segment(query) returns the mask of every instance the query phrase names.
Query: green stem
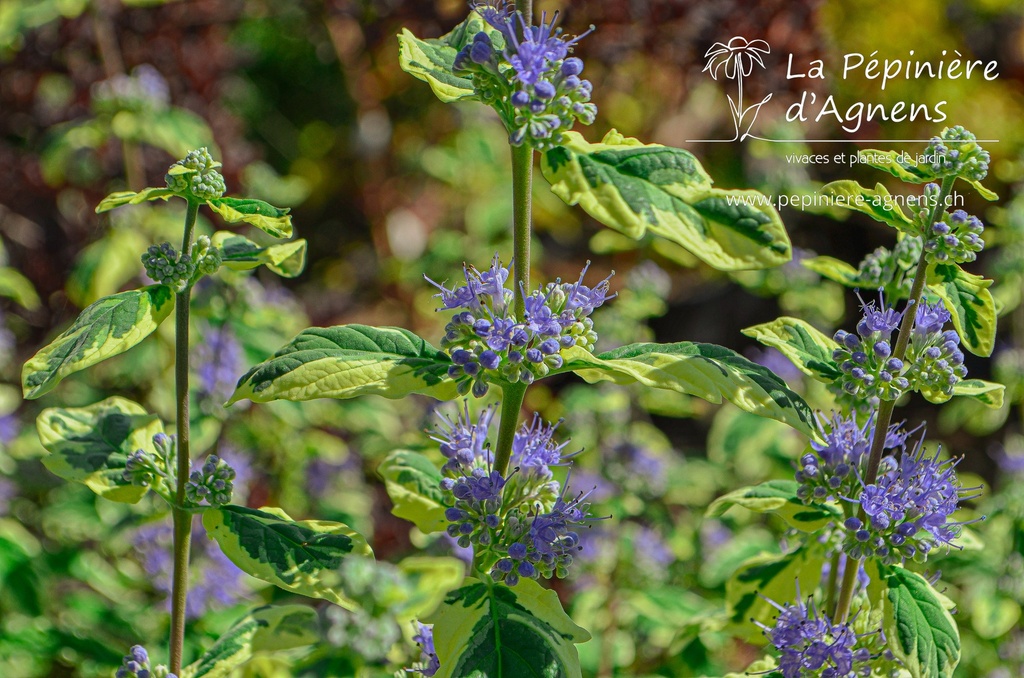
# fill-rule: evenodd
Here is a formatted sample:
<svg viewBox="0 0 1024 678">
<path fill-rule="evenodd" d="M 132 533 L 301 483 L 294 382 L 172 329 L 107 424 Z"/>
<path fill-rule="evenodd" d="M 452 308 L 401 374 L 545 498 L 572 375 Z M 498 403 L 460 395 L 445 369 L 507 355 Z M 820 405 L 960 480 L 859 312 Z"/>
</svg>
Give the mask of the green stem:
<svg viewBox="0 0 1024 678">
<path fill-rule="evenodd" d="M 503 388 L 500 422 L 494 464 L 494 469 L 506 477 L 511 454 L 513 440 L 518 425 L 519 415 L 525 396 L 527 385 L 521 382 L 506 384 Z"/>
<path fill-rule="evenodd" d="M 522 146 L 512 146 L 513 214 L 513 241 L 514 255 L 513 288 L 515 296 L 515 309 L 517 317 L 522 318 L 525 311 L 525 299 L 530 283 L 530 268 L 531 258 L 530 251 L 532 232 L 532 191 L 533 149 L 525 142 Z"/>
<path fill-rule="evenodd" d="M 836 548 L 831 559 L 829 576 L 826 588 L 826 597 L 825 601 L 826 609 L 831 608 L 835 603 L 837 590 L 839 562 L 841 553 L 841 548 Z"/>
<path fill-rule="evenodd" d="M 190 470 L 189 343 L 189 313 L 191 286 L 187 286 L 177 294 L 176 303 L 175 342 L 175 380 L 177 447 L 177 480 L 175 505 L 172 509 L 173 527 L 174 568 L 173 573 L 170 648 L 170 672 L 180 676 L 184 641 L 185 617 L 188 583 L 188 569 L 191 539 L 192 513 L 183 508 L 186 502 L 185 490 Z M 190 249 L 199 205 L 197 201 L 189 200 L 185 223 L 181 254 L 187 254 Z"/>
<path fill-rule="evenodd" d="M 928 262 L 926 255 L 922 252 L 915 273 L 909 298 L 899 327 L 899 331 L 892 357 L 900 360 L 904 360 L 909 343 L 917 307 L 920 302 L 925 286 Z M 874 426 L 874 431 L 866 470 L 863 482 L 865 486 L 873 484 L 876 479 L 896 401 L 883 401 L 879 407 Z M 857 573 L 861 561 L 848 558 L 840 593 L 833 620 L 845 622 L 849 613 Z M 939 195 L 925 228 L 938 221 L 940 214 L 945 210 L 945 201 L 952 189 L 956 176 L 951 176 L 943 179 Z M 866 518 L 862 507 L 858 514 L 861 520 Z"/>
</svg>

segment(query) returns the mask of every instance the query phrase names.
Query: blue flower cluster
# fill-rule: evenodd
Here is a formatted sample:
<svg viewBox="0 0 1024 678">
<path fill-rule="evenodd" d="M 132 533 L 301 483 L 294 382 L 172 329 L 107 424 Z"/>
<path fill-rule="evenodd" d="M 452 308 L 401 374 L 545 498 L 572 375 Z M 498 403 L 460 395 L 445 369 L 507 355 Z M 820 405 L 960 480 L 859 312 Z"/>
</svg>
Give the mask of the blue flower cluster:
<svg viewBox="0 0 1024 678">
<path fill-rule="evenodd" d="M 970 215 L 964 210 L 956 210 L 951 213 L 943 212 L 940 221 L 932 224 L 925 236 L 924 250 L 928 253 L 930 260 L 940 262 L 951 261 L 961 263 L 974 261 L 983 249 L 986 242 L 979 236 L 984 232 L 984 225 L 976 216 Z"/>
<path fill-rule="evenodd" d="M 868 486 L 861 482 L 859 499 L 843 497 L 859 505 L 866 519 L 851 517 L 844 522 L 847 532 L 843 549 L 854 558 L 873 556 L 888 564 L 902 563 L 907 557 L 923 562 L 931 550 L 939 545 L 950 545 L 960 533 L 962 523 L 950 520 L 950 516 L 957 510 L 961 500 L 966 498 L 955 472 L 956 461 L 939 462 L 938 453 L 932 457 L 925 457 L 922 437 L 912 454 L 882 457 L 876 481 Z"/>
<path fill-rule="evenodd" d="M 833 351 L 832 357 L 839 365 L 842 375 L 834 384 L 855 401 L 875 408 L 881 400 L 894 400 L 910 386 L 908 379 L 900 375 L 904 367 L 903 361 L 892 356 L 892 333 L 897 329 L 903 314 L 885 306 L 884 301 L 880 296 L 879 308 L 872 302 L 868 304 L 862 303 L 863 316 L 857 326 L 855 334 L 840 330 L 835 333 L 834 339 L 840 346 Z"/>
<path fill-rule="evenodd" d="M 427 278 L 439 291 L 443 311 L 461 309 L 446 326 L 442 346 L 449 352 L 453 364 L 449 369 L 449 376 L 459 381 L 459 392 L 464 395 L 471 391 L 474 396 L 483 397 L 492 382 L 530 383 L 563 365 L 562 350 L 576 345 L 592 351 L 597 338 L 590 315 L 609 298 L 609 276 L 592 288 L 582 284 L 586 267 L 576 283 L 563 283 L 559 280 L 541 287 L 525 298 L 525 317 L 517 318 L 513 308 L 513 290 L 505 287 L 510 272 L 495 255 L 490 268 L 482 272 L 468 266 L 464 268 L 465 285 L 450 289 Z"/>
<path fill-rule="evenodd" d="M 810 441 L 813 452 L 803 455 L 795 476 L 799 486 L 796 494 L 806 503 L 818 503 L 844 496 L 852 496 L 859 485 L 858 473 L 862 471 L 863 463 L 869 451 L 874 432 L 874 416 L 869 417 L 864 426 L 858 425 L 855 414 L 845 417 L 835 412 L 829 421 L 823 420 L 821 426 L 825 442 Z M 902 431 L 898 425 L 892 425 L 887 432 L 884 449 L 893 450 L 903 448 L 908 434 Z"/>
<path fill-rule="evenodd" d="M 907 390 L 917 390 L 932 400 L 943 400 L 952 395 L 954 388 L 967 374 L 963 354 L 959 347 L 960 338 L 956 330 L 942 330 L 952 317 L 941 301 L 933 304 L 923 301 L 916 306 L 913 326 L 904 361 L 893 357 L 892 334 L 900 324 L 903 314 L 885 306 L 884 299 L 880 298 L 879 309 L 873 303 L 862 305 L 864 314 L 857 326 L 856 335 L 839 329 L 833 337 L 839 345 L 831 354 L 843 374 L 833 383 L 853 408 L 875 409 L 881 400 L 894 400 Z"/>
<path fill-rule="evenodd" d="M 150 668 L 148 652 L 140 645 L 136 645 L 129 649 L 129 654 L 124 657 L 121 665 L 115 673 L 116 678 L 176 678 L 175 674 L 169 673 L 167 668 L 162 665 Z"/>
<path fill-rule="evenodd" d="M 835 623 L 817 610 L 812 602 L 781 605 L 766 598 L 779 612 L 773 628 L 757 622 L 770 642 L 780 653 L 778 669 L 785 678 L 804 678 L 812 676 L 823 678 L 853 678 L 870 675 L 872 671 L 870 663 L 874 656 L 869 646 L 878 634 L 857 635 L 851 625 L 844 623 Z"/>
<path fill-rule="evenodd" d="M 441 424 L 433 436 L 447 460 L 442 469 L 441 487 L 448 498 L 445 516 L 450 523 L 446 532 L 463 547 L 473 546 L 490 566 L 492 578 L 512 586 L 522 578 L 565 576 L 573 558 L 572 552 L 580 549 L 577 528 L 590 522 L 586 493 L 567 499 L 565 489 L 552 478 L 551 466 L 567 465 L 570 455 L 563 454 L 566 443 L 558 444 L 552 439 L 557 426 L 545 424 L 536 416 L 532 423 L 522 425 L 514 436 L 511 463 L 514 469 L 507 478 L 493 468 L 493 457 L 487 438 L 494 411 L 492 407 L 484 410 L 475 422 L 471 421 L 467 405 L 456 418 L 441 417 Z"/>
<path fill-rule="evenodd" d="M 550 20 L 543 14 L 539 26 L 528 25 L 523 15 L 504 2 L 498 5 L 482 2 L 472 6 L 497 33 L 479 32 L 456 56 L 453 67 L 456 72 L 470 76 L 480 99 L 495 106 L 503 116 L 513 146 L 528 143 L 542 150 L 562 143 L 564 131 L 569 130 L 577 120 L 588 125 L 596 119 L 596 105 L 590 102 L 592 87 L 590 81 L 579 78 L 585 64 L 578 58 L 569 56 L 572 46 L 591 31 L 569 40 L 562 37 L 562 29 L 554 27 L 558 17 L 557 11 Z"/>
<path fill-rule="evenodd" d="M 184 196 L 190 195 L 201 200 L 213 200 L 219 198 L 225 193 L 226 187 L 223 176 L 216 170 L 222 165 L 213 159 L 206 147 L 188 152 L 185 158 L 174 163 L 169 169 L 165 177 L 167 187 L 173 191 Z"/>
<path fill-rule="evenodd" d="M 962 177 L 970 181 L 980 181 L 986 177 L 989 170 L 990 154 L 977 144 L 975 135 L 959 126 L 944 129 L 940 135 L 932 138 L 925 152 L 932 173 L 937 177 L 956 176 Z"/>
<path fill-rule="evenodd" d="M 952 317 L 941 301 L 935 304 L 922 302 L 916 310 L 914 326 L 907 354 L 908 369 L 905 373 L 913 388 L 934 399 L 951 396 L 957 383 L 968 375 L 964 362 L 964 353 L 959 349 L 960 337 L 955 330 L 942 330 Z"/>
<path fill-rule="evenodd" d="M 233 481 L 236 475 L 235 470 L 222 459 L 215 455 L 210 455 L 206 460 L 201 468 L 192 471 L 185 487 L 186 498 L 191 504 L 199 506 L 204 500 L 213 507 L 230 503 L 233 490 Z"/>
</svg>

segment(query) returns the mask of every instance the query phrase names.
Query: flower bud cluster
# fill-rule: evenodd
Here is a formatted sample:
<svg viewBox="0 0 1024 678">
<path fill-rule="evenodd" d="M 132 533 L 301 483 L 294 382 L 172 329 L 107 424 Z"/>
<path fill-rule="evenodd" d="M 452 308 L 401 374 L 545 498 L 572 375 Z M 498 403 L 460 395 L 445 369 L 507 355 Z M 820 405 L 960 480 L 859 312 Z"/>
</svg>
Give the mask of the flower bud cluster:
<svg viewBox="0 0 1024 678">
<path fill-rule="evenodd" d="M 222 255 L 220 249 L 212 245 L 212 242 L 209 236 L 200 235 L 192 246 L 191 253 L 191 258 L 195 263 L 195 270 L 200 275 L 211 275 L 219 269 L 222 263 Z"/>
<path fill-rule="evenodd" d="M 811 440 L 812 451 L 802 456 L 795 476 L 799 486 L 797 492 L 798 497 L 808 504 L 819 503 L 845 496 L 853 496 L 859 487 L 858 473 L 863 471 L 863 463 L 867 456 L 874 433 L 874 414 L 861 426 L 857 424 L 856 415 L 844 417 L 835 412 L 830 421 L 821 420 L 825 443 L 821 443 Z M 895 450 L 903 448 L 907 434 L 901 431 L 899 425 L 892 425 L 887 432 L 884 449 Z"/>
<path fill-rule="evenodd" d="M 129 649 L 129 654 L 124 657 L 121 666 L 115 673 L 115 678 L 177 678 L 175 674 L 169 672 L 166 666 L 160 665 L 150 668 L 148 652 L 140 645 L 136 645 Z"/>
<path fill-rule="evenodd" d="M 563 487 L 552 478 L 550 467 L 567 464 L 568 455 L 561 454 L 566 443 L 558 444 L 551 439 L 556 428 L 537 419 L 517 431 L 513 440 L 511 460 L 514 470 L 506 477 L 493 468 L 493 456 L 486 440 L 495 409 L 487 408 L 474 423 L 470 420 L 468 406 L 454 419 L 443 417 L 434 437 L 447 461 L 443 467 L 441 487 L 447 497 L 445 517 L 449 522 L 447 533 L 463 547 L 475 547 L 495 580 L 514 586 L 522 578 L 565 576 L 579 545 L 578 526 L 589 523 L 587 494 L 566 500 Z"/>
<path fill-rule="evenodd" d="M 179 257 L 177 250 L 167 241 L 159 245 L 150 246 L 141 258 L 148 276 L 155 281 L 168 286 L 176 290 L 182 289 L 191 278 L 195 270 L 192 257 L 187 254 L 183 254 Z"/>
<path fill-rule="evenodd" d="M 962 524 L 949 519 L 958 508 L 964 492 L 953 469 L 959 461 L 939 462 L 938 453 L 933 457 L 924 457 L 923 435 L 912 454 L 882 457 L 877 478 L 872 484 L 861 483 L 858 498 L 844 497 L 848 501 L 858 504 L 867 522 L 857 517 L 848 518 L 844 524 L 847 530 L 844 545 L 845 553 L 854 558 L 877 557 L 887 564 L 901 563 L 909 557 L 923 563 L 931 550 L 940 544 L 949 546 L 960 533 Z"/>
<path fill-rule="evenodd" d="M 963 353 L 959 347 L 960 337 L 955 330 L 942 330 L 952 316 L 941 301 L 935 304 L 923 302 L 917 308 L 914 327 L 907 352 L 908 369 L 905 373 L 914 388 L 927 396 L 951 396 L 954 388 L 967 374 Z"/>
<path fill-rule="evenodd" d="M 857 274 L 857 283 L 860 287 L 875 289 L 884 288 L 889 295 L 898 298 L 908 298 L 914 281 L 907 274 L 916 266 L 922 251 L 922 240 L 918 237 L 905 237 L 898 241 L 891 251 L 884 247 L 879 247 L 863 259 L 859 266 Z"/>
<path fill-rule="evenodd" d="M 943 212 L 941 220 L 931 225 L 924 244 L 924 249 L 932 261 L 943 262 L 951 261 L 960 263 L 974 261 L 986 244 L 980 236 L 984 231 L 984 224 L 975 216 L 969 215 L 963 210 L 957 210 L 952 213 Z"/>
<path fill-rule="evenodd" d="M 845 394 L 855 401 L 874 407 L 882 400 L 894 400 L 910 386 L 908 379 L 900 375 L 904 368 L 903 361 L 892 356 L 892 334 L 899 324 L 903 315 L 884 305 L 884 300 L 881 296 L 877 310 L 874 303 L 862 304 L 864 314 L 857 326 L 856 334 L 840 330 L 835 333 L 834 339 L 840 346 L 833 351 L 832 357 L 839 365 L 842 374 L 834 384 Z"/>
<path fill-rule="evenodd" d="M 205 500 L 210 506 L 220 506 L 230 502 L 233 489 L 233 481 L 236 475 L 235 470 L 223 460 L 216 455 L 210 455 L 206 460 L 201 468 L 192 471 L 185 488 L 186 498 L 192 505 L 199 505 Z"/>
<path fill-rule="evenodd" d="M 591 31 L 570 40 L 562 38 L 562 29 L 554 27 L 558 17 L 557 11 L 549 22 L 544 14 L 538 27 L 527 25 L 523 15 L 506 4 L 479 3 L 473 7 L 497 33 L 479 32 L 456 56 L 452 70 L 472 78 L 477 93 L 483 101 L 495 106 L 503 116 L 513 145 L 530 144 L 541 151 L 562 143 L 564 134 L 577 120 L 589 126 L 596 117 L 596 105 L 591 102 L 592 84 L 579 76 L 583 70 L 583 60 L 568 55 L 573 45 Z"/>
<path fill-rule="evenodd" d="M 441 292 L 442 310 L 461 309 L 446 327 L 442 347 L 448 351 L 453 363 L 447 371 L 450 377 L 459 381 L 459 393 L 481 397 L 487 393 L 490 382 L 529 383 L 563 366 L 562 350 L 575 345 L 591 351 L 597 340 L 590 314 L 613 295 L 608 295 L 610 276 L 592 288 L 582 285 L 586 267 L 576 283 L 563 283 L 559 280 L 541 287 L 525 298 L 525 316 L 518 319 L 513 308 L 513 291 L 505 286 L 510 273 L 495 256 L 490 269 L 481 272 L 471 267 L 464 267 L 465 285 L 451 289 L 428 279 Z"/>
<path fill-rule="evenodd" d="M 958 176 L 970 181 L 981 181 L 987 176 L 990 159 L 989 153 L 977 144 L 975 135 L 958 125 L 952 128 L 945 128 L 940 136 L 933 137 L 925 152 L 932 172 L 936 177 Z"/>
<path fill-rule="evenodd" d="M 174 163 L 165 178 L 167 187 L 179 194 L 188 194 L 202 200 L 211 200 L 219 198 L 224 194 L 226 188 L 223 176 L 216 170 L 222 165 L 213 159 L 206 147 L 190 151 L 185 158 Z M 183 167 L 187 171 L 171 173 L 177 167 Z"/>
<path fill-rule="evenodd" d="M 849 623 L 835 623 L 827 616 L 818 611 L 812 601 L 781 605 L 769 599 L 764 599 L 779 611 L 772 628 L 755 621 L 762 629 L 764 634 L 780 654 L 778 670 L 784 678 L 803 678 L 811 676 L 819 676 L 823 678 L 853 678 L 872 675 L 871 661 L 876 655 L 873 649 L 878 640 L 878 633 L 858 634 Z"/>
<path fill-rule="evenodd" d="M 145 486 L 151 486 L 157 477 L 167 478 L 165 470 L 171 466 L 176 456 L 176 437 L 162 433 L 154 434 L 152 439 L 156 452 L 155 456 L 142 449 L 137 450 L 128 455 L 122 476 L 125 481 L 134 485 Z"/>
</svg>

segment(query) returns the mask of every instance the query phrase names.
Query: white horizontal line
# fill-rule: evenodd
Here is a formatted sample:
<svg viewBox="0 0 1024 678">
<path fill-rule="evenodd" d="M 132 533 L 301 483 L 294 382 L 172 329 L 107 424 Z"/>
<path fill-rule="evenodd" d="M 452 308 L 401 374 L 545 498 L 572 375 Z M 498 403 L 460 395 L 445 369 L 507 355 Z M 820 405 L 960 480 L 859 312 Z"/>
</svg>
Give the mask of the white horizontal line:
<svg viewBox="0 0 1024 678">
<path fill-rule="evenodd" d="M 749 137 L 753 139 L 774 143 L 931 143 L 932 139 L 870 139 L 844 140 L 822 139 L 771 139 L 756 137 Z M 732 143 L 737 140 L 713 140 L 709 139 L 699 140 L 686 139 L 684 143 Z M 1001 140 L 993 139 L 977 139 L 972 141 L 979 143 L 999 143 Z M 947 141 L 943 143 L 957 143 Z"/>
</svg>

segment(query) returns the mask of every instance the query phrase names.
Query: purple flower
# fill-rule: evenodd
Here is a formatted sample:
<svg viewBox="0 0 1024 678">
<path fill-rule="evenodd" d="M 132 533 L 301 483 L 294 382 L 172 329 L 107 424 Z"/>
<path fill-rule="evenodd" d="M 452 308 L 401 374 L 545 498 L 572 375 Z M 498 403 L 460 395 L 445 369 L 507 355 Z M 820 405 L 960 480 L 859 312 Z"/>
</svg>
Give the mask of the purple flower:
<svg viewBox="0 0 1024 678">
<path fill-rule="evenodd" d="M 433 636 L 433 626 L 416 622 L 417 632 L 412 638 L 420 647 L 421 656 L 419 664 L 410 670 L 410 672 L 418 672 L 425 676 L 434 676 L 441 666 L 435 648 Z"/>
<path fill-rule="evenodd" d="M 521 473 L 545 479 L 551 478 L 550 466 L 563 466 L 572 455 L 563 455 L 562 451 L 568 444 L 568 440 L 558 444 L 552 439 L 560 423 L 547 424 L 535 413 L 530 425 L 524 423 L 516 433 L 513 440 L 511 458 L 511 466 L 518 468 Z"/>
<path fill-rule="evenodd" d="M 440 291 L 442 310 L 459 310 L 447 325 L 441 345 L 450 355 L 452 363 L 448 368 L 448 376 L 455 380 L 460 394 L 472 393 L 478 397 L 486 394 L 491 383 L 530 383 L 562 367 L 564 360 L 562 350 L 576 345 L 591 351 L 597 339 L 589 313 L 609 298 L 607 278 L 591 290 L 578 282 L 571 284 L 557 280 L 525 295 L 523 317 L 518 317 L 512 306 L 513 291 L 505 286 L 510 273 L 495 255 L 489 270 L 482 272 L 468 266 L 464 267 L 465 286 L 450 288 L 431 281 Z"/>
<path fill-rule="evenodd" d="M 806 503 L 822 502 L 839 496 L 853 495 L 864 462 L 874 435 L 874 414 L 869 416 L 863 426 L 857 424 L 856 413 L 845 417 L 834 412 L 830 421 L 819 415 L 825 443 L 810 442 L 813 453 L 802 455 L 795 478 L 800 484 L 797 495 Z M 892 424 L 886 434 L 884 449 L 901 451 L 909 434 L 903 431 L 899 424 Z"/>
<path fill-rule="evenodd" d="M 812 601 L 805 603 L 801 600 L 794 604 L 780 605 L 774 601 L 765 598 L 779 613 L 772 627 L 756 622 L 762 628 L 765 635 L 779 653 L 779 670 L 785 678 L 801 678 L 812 675 L 843 677 L 861 675 L 863 670 L 870 670 L 871 651 L 864 647 L 858 647 L 859 641 L 870 636 L 858 636 L 849 624 L 835 623 L 817 610 Z"/>
<path fill-rule="evenodd" d="M 859 498 L 846 500 L 859 504 L 867 519 L 866 524 L 857 517 L 846 520 L 847 535 L 843 550 L 857 559 L 872 555 L 889 564 L 898 563 L 909 557 L 923 561 L 934 547 L 941 545 L 949 547 L 958 536 L 964 523 L 950 520 L 959 507 L 965 493 L 956 476 L 955 467 L 959 460 L 940 462 L 937 453 L 931 457 L 924 456 L 923 433 L 913 453 L 884 457 L 881 462 L 877 479 L 871 484 L 863 484 Z"/>
<path fill-rule="evenodd" d="M 944 326 L 952 317 L 941 300 L 935 304 L 930 304 L 922 300 L 916 311 L 913 331 L 915 336 L 920 337 L 941 333 Z"/>
<path fill-rule="evenodd" d="M 116 678 L 149 678 L 153 675 L 162 675 L 168 678 L 176 678 L 175 674 L 166 672 L 166 667 L 150 667 L 148 651 L 142 645 L 136 645 L 130 648 L 128 655 L 123 657 L 122 664 L 115 673 Z"/>
<path fill-rule="evenodd" d="M 877 309 L 874 302 L 866 303 L 861 298 L 863 316 L 857 327 L 858 334 L 864 339 L 880 333 L 887 340 L 892 333 L 898 327 L 903 315 L 901 312 L 897 312 L 894 308 L 886 307 L 883 295 L 879 293 L 879 305 Z"/>
</svg>

